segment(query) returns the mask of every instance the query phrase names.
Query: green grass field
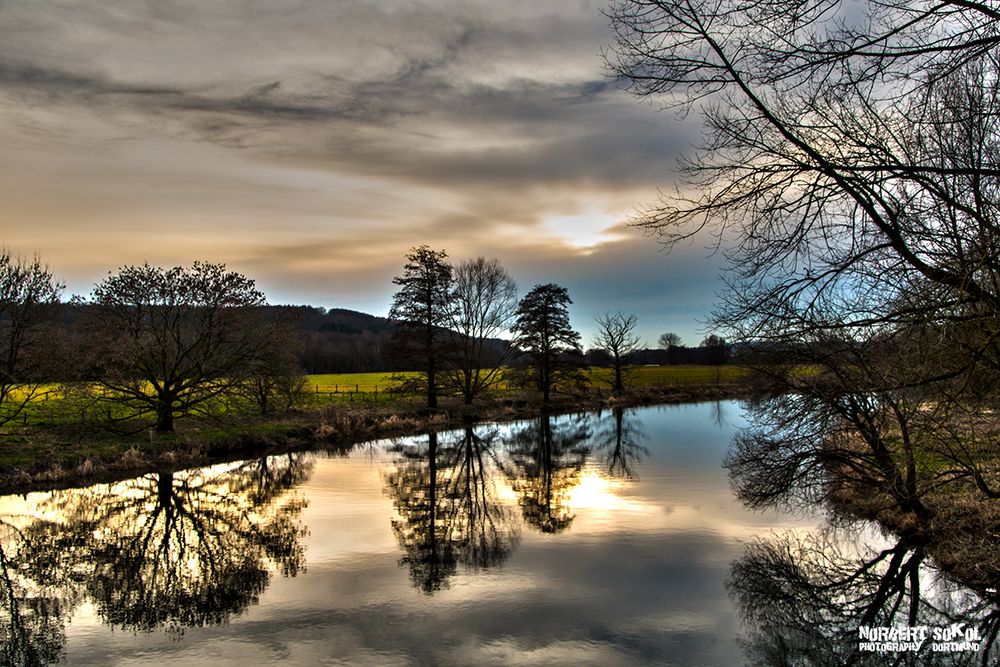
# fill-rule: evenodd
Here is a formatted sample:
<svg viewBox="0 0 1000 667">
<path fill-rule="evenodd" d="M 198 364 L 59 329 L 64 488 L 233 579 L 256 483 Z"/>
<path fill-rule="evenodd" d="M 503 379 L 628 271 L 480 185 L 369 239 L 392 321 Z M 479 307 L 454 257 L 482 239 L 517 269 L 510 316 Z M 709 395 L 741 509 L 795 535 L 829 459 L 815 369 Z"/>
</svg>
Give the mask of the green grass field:
<svg viewBox="0 0 1000 667">
<path fill-rule="evenodd" d="M 308 389 L 312 391 L 318 390 L 322 393 L 339 393 L 384 391 L 398 384 L 397 377 L 417 377 L 416 373 L 403 373 L 374 372 L 370 373 L 355 373 L 307 375 Z"/>
<path fill-rule="evenodd" d="M 747 373 L 743 367 L 731 366 L 676 365 L 672 366 L 642 366 L 632 368 L 626 379 L 626 386 L 649 387 L 671 387 L 691 385 L 703 385 L 736 381 Z M 307 375 L 308 391 L 322 393 L 384 392 L 398 386 L 400 377 L 418 378 L 418 373 L 375 373 Z M 592 368 L 587 370 L 587 376 L 592 386 L 603 387 L 613 378 L 613 371 L 609 368 Z M 503 390 L 509 388 L 502 381 L 499 388 Z"/>
<path fill-rule="evenodd" d="M 323 374 L 306 376 L 302 406 L 318 406 L 328 403 L 352 402 L 391 401 L 404 397 L 399 390 L 401 379 L 418 378 L 418 373 L 373 372 L 367 373 Z M 76 423 L 109 420 L 121 410 L 114 404 L 95 401 L 95 395 L 84 386 L 69 387 L 54 384 L 39 388 L 35 397 L 11 425 L 17 426 Z M 734 366 L 680 366 L 648 366 L 634 367 L 626 378 L 626 387 L 679 387 L 733 382 L 745 374 L 745 369 Z M 609 389 L 613 370 L 606 368 L 591 368 L 585 372 L 592 388 Z M 204 407 L 218 415 L 254 409 L 229 402 L 222 402 Z M 503 392 L 512 388 L 502 381 L 495 389 Z"/>
<path fill-rule="evenodd" d="M 717 382 L 733 382 L 747 374 L 743 367 L 730 366 L 673 365 L 675 366 L 643 366 L 633 367 L 625 378 L 625 385 L 639 387 L 670 387 L 713 384 Z M 587 374 L 593 386 L 606 386 L 613 378 L 613 371 L 609 368 L 590 368 Z"/>
</svg>

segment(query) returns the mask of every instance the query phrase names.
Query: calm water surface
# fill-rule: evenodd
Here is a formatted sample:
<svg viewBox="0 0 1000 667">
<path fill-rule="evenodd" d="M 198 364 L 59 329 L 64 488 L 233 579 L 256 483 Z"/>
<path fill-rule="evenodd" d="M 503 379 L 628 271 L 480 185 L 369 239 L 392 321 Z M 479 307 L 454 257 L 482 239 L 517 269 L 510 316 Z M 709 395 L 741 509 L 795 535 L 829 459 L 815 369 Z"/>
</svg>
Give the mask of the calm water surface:
<svg viewBox="0 0 1000 667">
<path fill-rule="evenodd" d="M 636 664 L 729 665 L 744 662 L 737 639 L 742 627 L 725 585 L 733 562 L 744 554 L 744 542 L 777 530 L 807 530 L 817 518 L 747 511 L 734 498 L 721 462 L 742 415 L 738 404 L 725 402 L 559 417 L 364 444 L 344 456 L 309 453 L 281 456 L 82 489 L 0 499 L 5 596 L 3 631 L 9 640 L 7 659 L 43 664 L 59 658 L 72 665 L 386 665 L 439 664 L 623 665 Z"/>
</svg>

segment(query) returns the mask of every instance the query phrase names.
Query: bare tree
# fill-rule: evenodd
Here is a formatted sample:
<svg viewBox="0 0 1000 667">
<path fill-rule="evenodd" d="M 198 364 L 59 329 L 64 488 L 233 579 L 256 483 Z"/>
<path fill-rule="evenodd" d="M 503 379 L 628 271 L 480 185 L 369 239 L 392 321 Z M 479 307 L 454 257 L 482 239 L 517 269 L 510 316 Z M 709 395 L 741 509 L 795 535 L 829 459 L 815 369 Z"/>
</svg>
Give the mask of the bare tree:
<svg viewBox="0 0 1000 667">
<path fill-rule="evenodd" d="M 452 312 L 451 291 L 453 283 L 452 266 L 446 261 L 447 255 L 445 251 L 435 251 L 424 245 L 412 249 L 406 256 L 403 275 L 393 278 L 393 283 L 401 287 L 393 297 L 389 318 L 397 325 L 391 341 L 395 356 L 405 363 L 414 364 L 425 375 L 427 403 L 429 408 L 436 408 L 438 395 L 437 374 L 444 358 L 449 337 L 447 328 L 452 322 Z"/>
<path fill-rule="evenodd" d="M 60 298 L 64 286 L 54 279 L 49 268 L 36 256 L 31 262 L 15 256 L 7 249 L 0 249 L 0 425 L 17 418 L 28 404 L 37 396 L 43 380 L 52 380 L 45 373 L 52 370 L 52 346 L 47 344 L 53 335 L 51 327 L 46 327 Z"/>
<path fill-rule="evenodd" d="M 704 230 L 715 234 L 729 261 L 728 288 L 713 321 L 718 331 L 769 351 L 780 388 L 794 392 L 777 401 L 756 432 L 738 442 L 738 469 L 755 469 L 767 496 L 802 479 L 805 471 L 851 479 L 864 470 L 883 482 L 889 500 L 905 512 L 919 513 L 927 507 L 925 493 L 951 480 L 973 481 L 983 497 L 993 497 L 997 481 L 983 478 L 982 463 L 996 447 L 995 411 L 1000 365 L 1000 68 L 997 50 L 1000 10 L 992 3 L 863 0 L 849 11 L 838 3 L 754 1 L 616 0 L 609 13 L 618 43 L 608 63 L 639 95 L 702 114 L 706 141 L 682 166 L 686 182 L 637 220 L 669 246 Z M 922 460 L 944 456 L 957 466 L 950 472 L 922 469 Z M 812 377 L 795 376 L 793 362 L 811 367 Z"/>
<path fill-rule="evenodd" d="M 215 399 L 231 393 L 271 349 L 273 325 L 260 316 L 265 299 L 252 280 L 236 272 L 227 271 L 223 265 L 196 262 L 190 267 L 159 268 L 148 265 L 124 267 L 94 287 L 93 298 L 102 364 L 99 370 L 103 399 L 124 407 L 129 418 L 153 412 L 157 432 L 173 431 L 175 416 L 206 407 Z"/>
<path fill-rule="evenodd" d="M 454 272 L 454 287 L 451 295 L 453 307 L 451 328 L 453 335 L 452 345 L 456 367 L 445 373 L 446 381 L 460 391 L 466 404 L 471 404 L 475 397 L 501 380 L 504 366 L 515 350 L 514 343 L 498 344 L 496 339 L 509 331 L 514 322 L 517 308 L 517 288 L 515 282 L 497 260 L 480 257 L 459 264 Z"/>
<path fill-rule="evenodd" d="M 670 245 L 709 226 L 731 247 L 732 285 L 723 324 L 752 318 L 757 336 L 771 333 L 766 324 L 781 316 L 787 326 L 856 326 L 872 319 L 907 315 L 869 307 L 878 300 L 885 303 L 919 280 L 933 284 L 943 304 L 970 299 L 995 311 L 1000 303 L 996 279 L 996 237 L 995 195 L 997 175 L 996 56 L 998 10 L 989 3 L 962 4 L 922 2 L 862 2 L 869 13 L 847 21 L 830 6 L 799 0 L 777 4 L 762 0 L 723 2 L 620 0 L 609 10 L 618 41 L 611 67 L 630 82 L 635 93 L 702 110 L 708 135 L 703 150 L 683 165 L 693 197 L 677 195 L 652 208 L 640 221 Z M 842 318 L 821 324 L 808 317 L 809 306 L 820 299 L 840 300 Z"/>
<path fill-rule="evenodd" d="M 667 350 L 681 345 L 682 341 L 681 337 L 677 334 L 673 332 L 665 332 L 658 337 L 657 343 L 662 349 Z"/>
<path fill-rule="evenodd" d="M 613 370 L 613 377 L 610 383 L 614 391 L 619 392 L 624 389 L 624 381 L 630 371 L 629 363 L 640 345 L 640 340 L 634 331 L 638 321 L 635 315 L 628 315 L 618 312 L 613 315 L 606 312 L 595 319 L 598 329 L 594 341 L 596 347 L 606 350 L 610 357 Z"/>
</svg>

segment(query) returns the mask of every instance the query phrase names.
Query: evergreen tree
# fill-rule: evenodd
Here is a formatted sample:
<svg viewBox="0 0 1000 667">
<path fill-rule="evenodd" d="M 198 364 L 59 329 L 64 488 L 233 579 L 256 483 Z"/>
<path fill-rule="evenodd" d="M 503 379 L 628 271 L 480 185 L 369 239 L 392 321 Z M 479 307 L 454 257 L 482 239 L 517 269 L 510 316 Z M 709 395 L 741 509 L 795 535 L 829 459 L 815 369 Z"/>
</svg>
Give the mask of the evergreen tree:
<svg viewBox="0 0 1000 667">
<path fill-rule="evenodd" d="M 549 401 L 552 388 L 568 372 L 573 373 L 579 368 L 582 355 L 580 347 L 580 335 L 570 327 L 568 305 L 572 302 L 565 288 L 555 284 L 537 285 L 520 301 L 513 330 L 529 359 L 529 367 L 538 388 L 542 392 L 544 403 Z"/>
<path fill-rule="evenodd" d="M 429 408 L 437 408 L 437 389 L 436 374 L 441 368 L 448 339 L 448 326 L 452 320 L 451 290 L 453 281 L 452 266 L 446 261 L 447 255 L 445 251 L 433 251 L 426 244 L 412 249 L 406 256 L 403 275 L 393 278 L 393 283 L 401 287 L 394 295 L 389 317 L 397 325 L 392 340 L 393 352 L 399 361 L 416 368 L 426 374 L 427 404 Z"/>
</svg>

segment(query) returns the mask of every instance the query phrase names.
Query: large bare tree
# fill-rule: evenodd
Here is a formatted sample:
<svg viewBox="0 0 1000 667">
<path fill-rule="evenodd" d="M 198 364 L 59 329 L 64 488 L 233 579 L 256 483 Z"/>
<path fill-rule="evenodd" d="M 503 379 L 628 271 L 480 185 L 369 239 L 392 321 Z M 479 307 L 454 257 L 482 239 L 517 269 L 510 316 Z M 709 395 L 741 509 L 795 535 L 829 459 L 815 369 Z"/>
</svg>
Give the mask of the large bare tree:
<svg viewBox="0 0 1000 667">
<path fill-rule="evenodd" d="M 677 194 L 650 208 L 640 221 L 671 245 L 707 227 L 717 234 L 732 259 L 731 290 L 720 320 L 758 338 L 819 327 L 850 327 L 914 317 L 903 296 L 919 289 L 943 316 L 962 303 L 976 303 L 994 315 L 1000 303 L 997 244 L 996 189 L 1000 168 L 997 158 L 997 31 L 1000 8 L 989 2 L 864 1 L 855 9 L 838 2 L 752 0 L 695 2 L 688 0 L 617 0 L 609 11 L 618 42 L 608 62 L 636 94 L 701 112 L 707 128 L 703 147 L 682 165 L 688 181 Z M 814 317 L 811 308 L 817 303 L 837 306 L 838 318 L 828 322 Z"/>
<path fill-rule="evenodd" d="M 617 41 L 608 63 L 640 95 L 702 116 L 705 132 L 701 147 L 681 164 L 685 182 L 637 220 L 670 247 L 704 230 L 715 234 L 730 263 L 729 288 L 714 318 L 715 329 L 765 355 L 763 369 L 779 387 L 797 392 L 775 400 L 758 428 L 739 441 L 735 465 L 760 472 L 748 489 L 768 502 L 811 470 L 821 478 L 835 469 L 850 480 L 865 471 L 882 480 L 893 503 L 911 514 L 926 511 L 924 492 L 950 480 L 971 480 L 984 496 L 992 497 L 999 486 L 982 469 L 998 438 L 987 417 L 995 412 L 1000 368 L 1000 64 L 1000 7 L 996 3 L 908 0 L 841 2 L 746 0 L 616 0 L 609 11 Z M 923 466 L 931 454 L 949 462 L 947 471 Z M 808 377 L 795 373 L 804 363 L 816 372 Z"/>
<path fill-rule="evenodd" d="M 173 431 L 175 416 L 205 407 L 211 401 L 235 390 L 270 352 L 274 324 L 261 317 L 265 299 L 251 279 L 217 264 L 196 262 L 190 267 L 125 266 L 98 284 L 92 292 L 100 352 L 99 382 L 103 398 L 124 407 L 125 418 L 154 413 L 157 432 Z"/>
<path fill-rule="evenodd" d="M 479 257 L 461 263 L 455 268 L 452 295 L 452 322 L 454 366 L 445 373 L 448 383 L 460 391 L 466 404 L 471 404 L 474 398 L 503 379 L 503 367 L 513 354 L 515 343 L 499 343 L 500 336 L 508 333 L 513 325 L 517 309 L 517 287 L 514 281 L 498 260 Z"/>
</svg>

